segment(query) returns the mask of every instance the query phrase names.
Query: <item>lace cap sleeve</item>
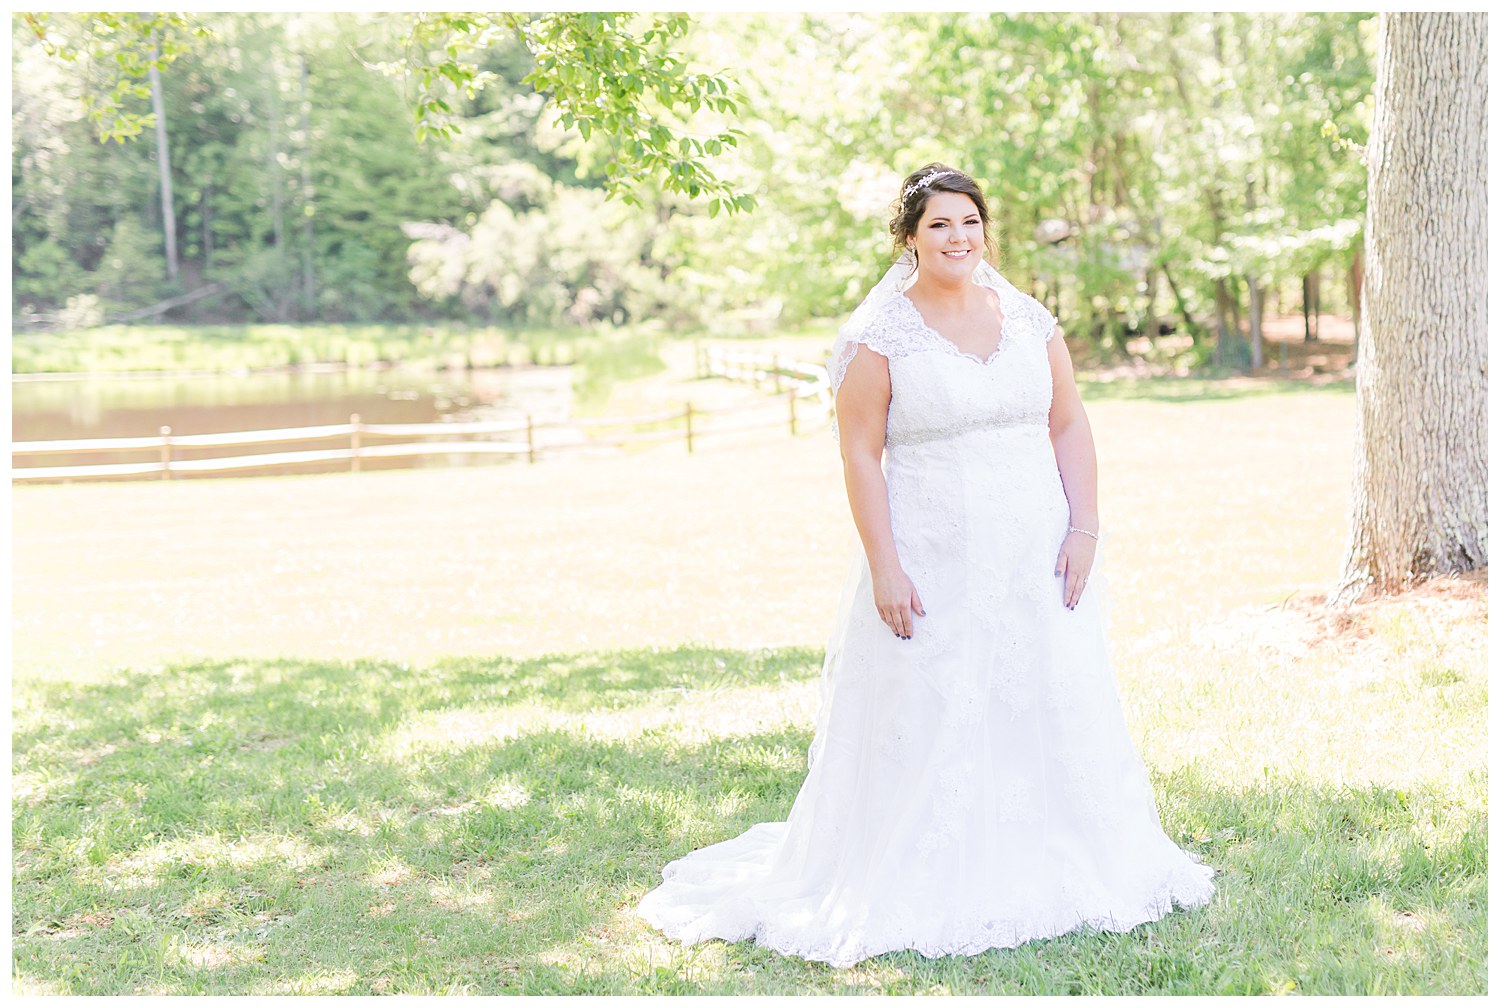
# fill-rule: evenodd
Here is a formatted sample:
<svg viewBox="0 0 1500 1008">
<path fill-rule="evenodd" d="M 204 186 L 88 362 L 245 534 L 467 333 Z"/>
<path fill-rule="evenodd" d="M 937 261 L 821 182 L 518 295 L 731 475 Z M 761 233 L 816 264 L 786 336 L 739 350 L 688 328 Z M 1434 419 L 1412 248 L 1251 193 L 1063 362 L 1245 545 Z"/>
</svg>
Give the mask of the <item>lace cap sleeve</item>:
<svg viewBox="0 0 1500 1008">
<path fill-rule="evenodd" d="M 1033 299 L 1035 303 L 1035 310 L 1038 326 L 1044 328 L 1043 342 L 1050 342 L 1059 326 L 1059 319 L 1039 300 Z"/>
<path fill-rule="evenodd" d="M 887 292 L 878 299 L 863 304 L 840 329 L 830 355 L 830 379 L 835 395 L 847 369 L 859 346 L 864 345 L 888 359 L 895 359 L 924 348 L 925 342 L 922 332 L 911 324 L 910 316 L 900 310 L 899 298 L 904 297 L 898 292 Z"/>
<path fill-rule="evenodd" d="M 863 303 L 840 329 L 828 358 L 829 379 L 835 402 L 849 365 L 862 344 L 890 361 L 920 348 L 920 333 L 914 330 L 899 311 L 895 299 L 901 296 L 897 291 L 884 291 Z M 832 435 L 837 442 L 839 435 L 836 412 L 832 424 Z"/>
<path fill-rule="evenodd" d="M 829 374 L 832 391 L 836 395 L 849 365 L 856 354 L 860 345 L 866 345 L 877 352 L 881 352 L 881 345 L 866 317 L 865 319 L 852 318 L 841 327 L 831 349 L 829 360 Z"/>
</svg>

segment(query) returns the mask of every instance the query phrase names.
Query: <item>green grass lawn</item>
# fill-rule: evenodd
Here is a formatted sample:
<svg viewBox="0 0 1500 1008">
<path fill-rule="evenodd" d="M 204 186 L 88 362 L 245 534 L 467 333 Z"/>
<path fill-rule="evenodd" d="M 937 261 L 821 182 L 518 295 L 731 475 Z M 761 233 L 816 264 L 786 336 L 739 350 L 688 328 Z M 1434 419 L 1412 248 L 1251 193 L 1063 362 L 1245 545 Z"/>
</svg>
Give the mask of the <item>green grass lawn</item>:
<svg viewBox="0 0 1500 1008">
<path fill-rule="evenodd" d="M 12 373 L 204 371 L 224 372 L 326 363 L 366 366 L 381 362 L 398 362 L 410 368 L 551 364 L 577 361 L 591 353 L 597 356 L 619 336 L 627 338 L 642 333 L 646 327 L 554 328 L 512 328 L 415 323 L 411 324 L 200 325 L 116 325 L 76 331 L 20 331 L 12 334 Z"/>
<path fill-rule="evenodd" d="M 1161 385 L 1088 400 L 1099 449 L 1116 679 L 1169 835 L 1220 870 L 1211 904 L 1123 934 L 1078 934 L 967 959 L 890 953 L 845 971 L 789 959 L 747 943 L 681 947 L 665 941 L 631 913 L 668 860 L 786 813 L 805 773 L 823 644 L 853 539 L 834 450 L 826 431 L 745 435 L 649 453 L 447 470 L 14 488 L 13 493 L 13 989 L 22 993 L 1439 993 L 1487 992 L 1487 596 L 1482 579 L 1449 582 L 1334 619 L 1311 603 L 1334 579 L 1343 539 L 1353 413 L 1348 389 L 1229 394 Z"/>
</svg>

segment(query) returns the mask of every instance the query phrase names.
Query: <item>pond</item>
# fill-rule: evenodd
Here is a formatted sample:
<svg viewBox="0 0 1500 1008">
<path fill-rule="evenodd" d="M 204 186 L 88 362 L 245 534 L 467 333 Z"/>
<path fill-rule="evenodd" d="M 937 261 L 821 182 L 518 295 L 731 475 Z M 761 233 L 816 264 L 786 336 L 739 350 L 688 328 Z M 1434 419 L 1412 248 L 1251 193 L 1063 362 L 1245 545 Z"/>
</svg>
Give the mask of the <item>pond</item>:
<svg viewBox="0 0 1500 1008">
<path fill-rule="evenodd" d="M 392 369 L 312 368 L 234 375 L 12 380 L 13 440 L 30 441 L 156 436 L 164 425 L 179 435 L 347 424 L 355 412 L 366 423 L 428 423 L 521 420 L 530 414 L 537 423 L 569 419 L 573 409 L 572 367 L 526 367 L 444 371 Z M 157 457 L 155 450 L 24 456 L 14 459 L 16 468 L 148 461 Z M 348 447 L 348 436 L 334 438 L 211 449 L 177 449 L 180 458 Z M 361 468 L 402 468 L 494 463 L 489 456 L 456 455 L 362 460 Z M 275 472 L 343 471 L 350 465 L 345 461 L 277 466 Z M 232 476 L 259 470 L 236 470 Z"/>
</svg>

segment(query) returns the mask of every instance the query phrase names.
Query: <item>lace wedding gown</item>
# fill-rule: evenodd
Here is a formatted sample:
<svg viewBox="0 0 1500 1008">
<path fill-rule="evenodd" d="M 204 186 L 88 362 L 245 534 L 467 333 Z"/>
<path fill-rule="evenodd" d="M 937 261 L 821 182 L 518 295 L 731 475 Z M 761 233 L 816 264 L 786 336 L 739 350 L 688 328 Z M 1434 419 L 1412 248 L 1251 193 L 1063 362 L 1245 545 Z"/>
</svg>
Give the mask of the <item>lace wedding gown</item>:
<svg viewBox="0 0 1500 1008">
<path fill-rule="evenodd" d="M 1119 932 L 1211 898 L 1213 870 L 1176 846 L 1161 829 L 1147 772 L 1127 732 L 1109 665 L 1103 607 L 1104 584 L 1098 563 L 1075 610 L 1066 609 L 1054 565 L 1070 517 L 1048 433 L 1051 382 L 1046 350 L 1056 319 L 983 263 L 974 278 L 998 291 L 1004 318 L 1000 342 L 988 360 L 964 353 L 928 326 L 899 288 L 871 294 L 834 346 L 835 387 L 860 343 L 888 358 L 891 386 L 884 465 L 897 553 L 926 610 L 908 640 L 898 639 L 876 614 L 868 563 L 857 548 L 822 671 L 820 708 L 806 778 L 785 822 L 767 822 L 666 865 L 663 883 L 644 897 L 636 912 L 675 941 L 750 940 L 784 953 L 843 967 L 884 952 L 911 948 L 928 957 L 1010 947 L 1082 927 Z"/>
</svg>

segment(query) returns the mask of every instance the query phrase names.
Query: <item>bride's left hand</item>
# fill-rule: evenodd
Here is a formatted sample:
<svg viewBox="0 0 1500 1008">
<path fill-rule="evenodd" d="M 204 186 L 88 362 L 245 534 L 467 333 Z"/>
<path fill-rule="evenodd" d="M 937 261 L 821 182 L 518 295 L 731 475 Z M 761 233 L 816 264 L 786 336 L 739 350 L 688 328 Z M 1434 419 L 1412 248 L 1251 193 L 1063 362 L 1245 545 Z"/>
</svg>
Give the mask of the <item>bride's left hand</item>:
<svg viewBox="0 0 1500 1008">
<path fill-rule="evenodd" d="M 1055 566 L 1055 574 L 1063 579 L 1063 605 L 1073 610 L 1082 594 L 1095 558 L 1097 543 L 1093 538 L 1078 532 L 1069 532 L 1063 542 Z"/>
</svg>

